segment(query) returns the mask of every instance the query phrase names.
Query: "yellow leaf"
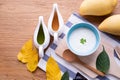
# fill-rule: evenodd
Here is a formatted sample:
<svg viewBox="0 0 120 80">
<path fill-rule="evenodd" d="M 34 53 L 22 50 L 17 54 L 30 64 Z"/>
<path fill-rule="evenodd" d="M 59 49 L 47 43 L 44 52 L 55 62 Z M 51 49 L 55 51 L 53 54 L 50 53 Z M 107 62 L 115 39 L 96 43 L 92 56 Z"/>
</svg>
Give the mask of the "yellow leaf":
<svg viewBox="0 0 120 80">
<path fill-rule="evenodd" d="M 21 52 L 19 52 L 17 56 L 18 60 L 21 61 L 23 57 Z"/>
<path fill-rule="evenodd" d="M 27 67 L 30 72 L 32 72 L 36 70 L 38 62 L 38 54 L 37 49 L 33 46 L 32 41 L 31 39 L 29 40 L 25 43 L 20 51 L 17 56 L 18 60 L 22 62 L 23 63 L 27 63 Z"/>
<path fill-rule="evenodd" d="M 32 56 L 30 60 L 29 58 L 29 61 L 26 66 L 27 66 L 27 69 L 31 72 L 35 71 L 37 67 L 38 61 L 38 54 L 34 55 L 33 58 Z"/>
<path fill-rule="evenodd" d="M 46 68 L 46 72 L 47 80 L 61 80 L 61 72 L 59 67 L 56 61 L 51 57 L 50 56 L 47 62 Z"/>
<path fill-rule="evenodd" d="M 39 56 L 37 55 L 37 53 L 38 55 L 37 50 L 35 47 L 33 50 L 30 50 L 25 53 L 27 54 L 23 54 L 23 57 L 22 62 L 25 63 L 30 62 L 28 61 L 34 58 L 31 58 L 35 55 Z M 37 57 L 37 59 L 38 59 L 38 58 Z"/>
<path fill-rule="evenodd" d="M 27 41 L 23 46 L 20 52 L 22 52 L 24 55 L 25 52 L 33 49 L 32 39 L 31 39 Z"/>
</svg>

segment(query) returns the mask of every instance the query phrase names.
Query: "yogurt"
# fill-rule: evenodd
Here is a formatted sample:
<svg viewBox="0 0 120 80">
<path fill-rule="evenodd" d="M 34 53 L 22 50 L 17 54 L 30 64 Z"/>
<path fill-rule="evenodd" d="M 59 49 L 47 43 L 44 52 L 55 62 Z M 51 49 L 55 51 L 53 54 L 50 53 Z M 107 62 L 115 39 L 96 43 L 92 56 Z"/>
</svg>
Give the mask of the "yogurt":
<svg viewBox="0 0 120 80">
<path fill-rule="evenodd" d="M 88 28 L 81 27 L 76 29 L 70 34 L 69 40 L 69 44 L 72 49 L 78 53 L 80 54 L 78 55 L 86 55 L 90 52 L 92 51 L 92 48 L 93 50 L 96 44 L 96 40 L 97 40 L 95 35 L 93 31 L 92 30 Z"/>
</svg>

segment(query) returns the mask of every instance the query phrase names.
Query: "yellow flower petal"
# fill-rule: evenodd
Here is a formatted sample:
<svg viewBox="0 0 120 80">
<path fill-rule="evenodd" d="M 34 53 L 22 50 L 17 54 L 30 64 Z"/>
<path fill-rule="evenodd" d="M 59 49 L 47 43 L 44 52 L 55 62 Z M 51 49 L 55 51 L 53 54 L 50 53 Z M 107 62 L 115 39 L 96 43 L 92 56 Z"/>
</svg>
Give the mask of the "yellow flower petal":
<svg viewBox="0 0 120 80">
<path fill-rule="evenodd" d="M 47 62 L 46 68 L 46 72 L 47 80 L 61 80 L 61 72 L 59 67 L 56 61 L 51 57 L 50 56 Z"/>
</svg>

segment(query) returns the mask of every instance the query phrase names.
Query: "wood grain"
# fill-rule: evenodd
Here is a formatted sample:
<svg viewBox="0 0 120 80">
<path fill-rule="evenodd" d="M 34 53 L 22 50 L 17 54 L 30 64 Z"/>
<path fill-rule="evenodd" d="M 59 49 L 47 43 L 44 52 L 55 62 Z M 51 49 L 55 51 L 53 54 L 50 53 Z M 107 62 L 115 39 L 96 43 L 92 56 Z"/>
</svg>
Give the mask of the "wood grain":
<svg viewBox="0 0 120 80">
<path fill-rule="evenodd" d="M 34 30 L 37 24 L 38 20 L 38 16 L 43 15 L 44 17 L 45 23 L 47 24 L 48 19 L 52 9 L 52 4 L 56 2 L 59 5 L 60 11 L 64 19 L 64 21 L 65 23 L 72 12 L 78 12 L 79 7 L 81 3 L 84 0 L 0 0 L 0 80 L 46 80 L 45 71 L 44 73 L 41 69 L 37 69 L 34 73 L 30 73 L 27 69 L 25 64 L 23 64 L 17 60 L 17 57 L 16 57 L 20 49 L 24 43 L 25 42 L 29 39 L 32 38 Z M 97 25 L 104 19 L 108 16 L 100 17 L 96 17 L 89 16 L 91 17 L 84 17 L 88 20 L 94 24 Z M 120 0 L 118 0 L 119 2 L 119 3 L 113 13 L 113 14 L 117 14 L 120 13 Z"/>
</svg>

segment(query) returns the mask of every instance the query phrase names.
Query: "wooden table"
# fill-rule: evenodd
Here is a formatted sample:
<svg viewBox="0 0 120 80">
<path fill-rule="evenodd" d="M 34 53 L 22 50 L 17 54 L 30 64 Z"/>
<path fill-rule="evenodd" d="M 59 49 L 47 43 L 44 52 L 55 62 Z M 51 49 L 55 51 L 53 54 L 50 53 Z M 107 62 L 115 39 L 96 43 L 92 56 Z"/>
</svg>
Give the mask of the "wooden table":
<svg viewBox="0 0 120 80">
<path fill-rule="evenodd" d="M 22 46 L 28 39 L 32 38 L 34 30 L 37 24 L 38 20 L 38 16 L 43 15 L 44 17 L 45 23 L 47 24 L 48 19 L 52 9 L 52 4 L 56 2 L 58 3 L 60 10 L 61 13 L 64 19 L 64 21 L 65 23 L 72 12 L 78 12 L 79 7 L 81 3 L 84 0 L 0 0 L 0 80 L 46 80 L 45 72 L 38 68 L 34 73 L 30 73 L 27 69 L 25 64 L 23 64 L 17 60 L 17 55 Z M 97 26 L 98 25 L 108 16 L 98 17 L 87 17 L 89 16 L 85 17 L 85 18 Z M 119 2 L 119 3 L 116 8 L 112 14 L 116 14 L 120 13 L 120 0 L 118 0 Z"/>
</svg>

